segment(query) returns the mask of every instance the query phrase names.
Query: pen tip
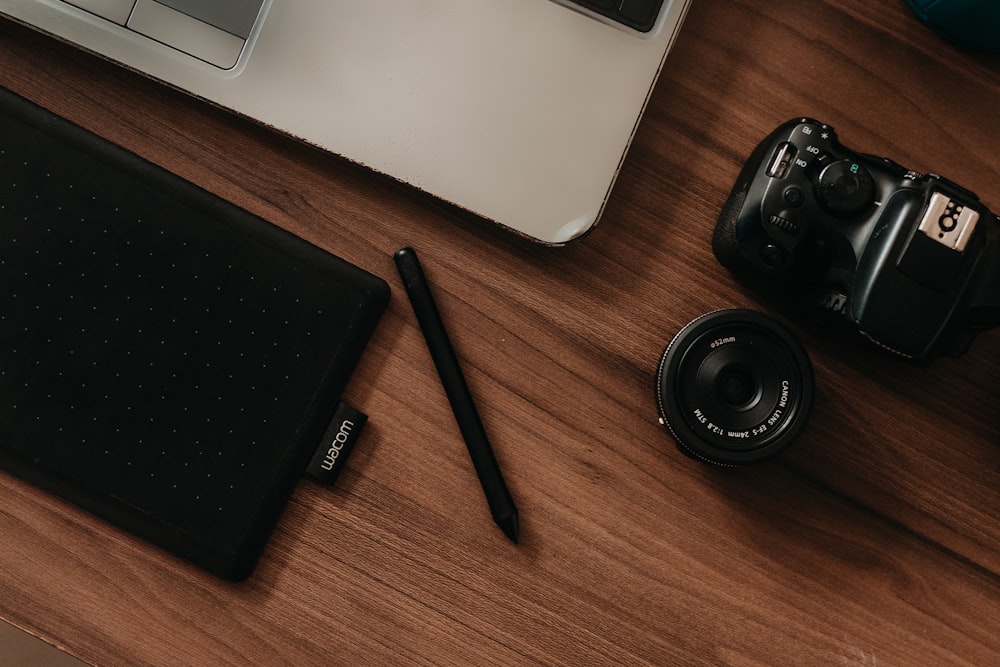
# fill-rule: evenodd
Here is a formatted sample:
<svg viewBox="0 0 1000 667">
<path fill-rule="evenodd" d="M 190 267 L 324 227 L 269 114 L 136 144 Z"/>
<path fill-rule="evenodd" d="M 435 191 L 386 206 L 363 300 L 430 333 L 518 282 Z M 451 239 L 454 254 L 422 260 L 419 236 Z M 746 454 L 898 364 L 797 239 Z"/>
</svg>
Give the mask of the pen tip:
<svg viewBox="0 0 1000 667">
<path fill-rule="evenodd" d="M 508 538 L 514 543 L 517 544 L 519 535 L 519 524 L 517 512 L 495 519 L 497 524 Z"/>
</svg>

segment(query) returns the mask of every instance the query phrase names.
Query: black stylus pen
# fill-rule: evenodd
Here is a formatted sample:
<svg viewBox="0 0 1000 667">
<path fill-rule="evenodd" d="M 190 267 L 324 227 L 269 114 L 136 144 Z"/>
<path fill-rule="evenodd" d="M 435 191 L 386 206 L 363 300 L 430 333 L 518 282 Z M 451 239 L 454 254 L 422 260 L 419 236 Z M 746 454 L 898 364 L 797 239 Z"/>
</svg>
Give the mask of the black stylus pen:
<svg viewBox="0 0 1000 667">
<path fill-rule="evenodd" d="M 441 380 L 486 497 L 494 521 L 512 541 L 517 542 L 519 529 L 517 509 L 507 488 L 447 334 L 442 320 L 415 252 L 412 248 L 403 248 L 395 253 L 394 259 Z"/>
</svg>

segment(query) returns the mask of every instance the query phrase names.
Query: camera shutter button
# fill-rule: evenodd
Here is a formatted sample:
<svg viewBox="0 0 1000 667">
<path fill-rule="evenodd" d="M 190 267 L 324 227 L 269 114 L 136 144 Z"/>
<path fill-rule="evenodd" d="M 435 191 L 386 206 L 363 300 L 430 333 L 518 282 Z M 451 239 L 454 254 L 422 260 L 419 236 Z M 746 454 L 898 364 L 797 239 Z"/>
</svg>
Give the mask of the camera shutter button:
<svg viewBox="0 0 1000 667">
<path fill-rule="evenodd" d="M 874 194 L 874 184 L 871 175 L 859 161 L 848 159 L 843 159 L 827 164 L 821 171 L 817 184 L 817 194 L 820 204 L 826 209 L 836 214 L 847 215 L 859 212 L 872 203 Z"/>
</svg>

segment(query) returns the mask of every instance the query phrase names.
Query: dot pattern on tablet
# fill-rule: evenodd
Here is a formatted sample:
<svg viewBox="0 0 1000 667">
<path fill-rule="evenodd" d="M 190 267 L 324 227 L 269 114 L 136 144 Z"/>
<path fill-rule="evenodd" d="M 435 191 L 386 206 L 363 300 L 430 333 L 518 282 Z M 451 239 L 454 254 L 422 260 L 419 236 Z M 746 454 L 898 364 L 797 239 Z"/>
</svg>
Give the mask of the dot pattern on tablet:
<svg viewBox="0 0 1000 667">
<path fill-rule="evenodd" d="M 229 223 L 220 223 L 213 211 L 187 207 L 146 181 L 127 183 L 111 162 L 97 162 L 26 125 L 5 121 L 0 129 L 0 302 L 0 448 L 71 487 L 96 490 L 167 525 L 179 525 L 223 543 L 238 541 L 271 483 L 271 473 L 287 464 L 288 446 L 314 408 L 313 400 L 348 325 L 337 314 L 355 307 L 355 296 L 295 257 Z"/>
</svg>

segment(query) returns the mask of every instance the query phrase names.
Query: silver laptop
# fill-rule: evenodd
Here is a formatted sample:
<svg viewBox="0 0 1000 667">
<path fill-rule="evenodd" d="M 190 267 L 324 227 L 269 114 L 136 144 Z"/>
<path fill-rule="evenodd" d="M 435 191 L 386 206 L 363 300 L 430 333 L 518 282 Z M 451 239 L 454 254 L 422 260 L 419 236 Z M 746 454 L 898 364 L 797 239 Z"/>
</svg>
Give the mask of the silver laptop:
<svg viewBox="0 0 1000 667">
<path fill-rule="evenodd" d="M 652 87 L 685 14 L 688 0 L 243 0 L 0 0 L 0 13 L 106 57 L 239 114 L 412 185 L 535 240 L 559 245 L 581 236 L 597 224 Z"/>
</svg>

